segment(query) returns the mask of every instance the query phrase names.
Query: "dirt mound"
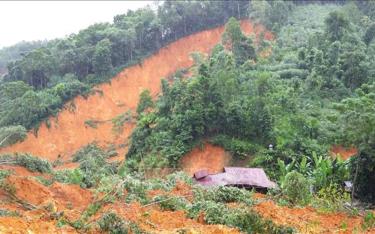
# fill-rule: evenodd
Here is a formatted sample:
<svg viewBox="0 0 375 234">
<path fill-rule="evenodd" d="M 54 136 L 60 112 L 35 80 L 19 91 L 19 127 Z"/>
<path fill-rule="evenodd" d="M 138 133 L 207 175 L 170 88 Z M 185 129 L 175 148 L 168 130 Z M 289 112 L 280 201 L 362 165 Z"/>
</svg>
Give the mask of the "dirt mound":
<svg viewBox="0 0 375 234">
<path fill-rule="evenodd" d="M 215 146 L 209 143 L 205 143 L 202 148 L 200 147 L 195 148 L 181 159 L 181 164 L 184 171 L 188 174 L 192 176 L 196 171 L 200 170 L 205 169 L 209 171 L 209 173 L 215 173 L 222 172 L 224 167 L 228 165 L 231 159 L 231 155 L 222 148 L 218 146 Z"/>
<path fill-rule="evenodd" d="M 139 94 L 145 89 L 149 90 L 154 98 L 160 91 L 160 79 L 174 73 L 177 69 L 187 68 L 193 65 L 193 61 L 190 56 L 190 52 L 197 51 L 204 53 L 208 53 L 212 47 L 220 41 L 224 26 L 216 28 L 204 31 L 188 36 L 170 44 L 160 50 L 155 54 L 144 60 L 142 64 L 133 66 L 125 69 L 112 79 L 110 83 L 106 83 L 96 87 L 97 92 L 87 98 L 82 97 L 78 97 L 66 104 L 64 110 L 59 113 L 57 117 L 52 117 L 49 119 L 50 127 L 43 123 L 40 127 L 36 137 L 31 130 L 25 141 L 0 150 L 0 153 L 11 152 L 26 152 L 51 160 L 56 160 L 60 154 L 62 159 L 66 160 L 77 150 L 83 146 L 94 141 L 98 142 L 101 146 L 106 146 L 111 143 L 118 145 L 126 143 L 127 139 L 134 127 L 134 123 L 130 122 L 124 124 L 123 131 L 120 135 L 113 132 L 112 119 L 130 110 L 134 113 L 138 102 Z M 241 26 L 246 34 L 251 34 L 262 35 L 267 39 L 273 39 L 271 32 L 264 32 L 263 26 L 255 26 L 247 21 L 242 21 Z M 95 127 L 91 127 L 87 124 L 89 121 L 98 123 Z"/>
<path fill-rule="evenodd" d="M 353 156 L 357 155 L 358 151 L 355 147 L 345 148 L 343 146 L 337 145 L 335 145 L 331 147 L 331 154 L 335 157 L 339 156 L 341 158 L 344 160 L 346 160 Z"/>
<path fill-rule="evenodd" d="M 14 176 L 9 176 L 7 179 L 8 184 L 9 184 L 14 188 L 16 197 L 33 205 L 37 206 L 43 204 L 47 204 L 45 203 L 51 201 L 52 195 L 51 191 L 45 186 L 39 183 L 33 179 L 28 177 Z"/>
<path fill-rule="evenodd" d="M 361 225 L 362 219 L 358 216 L 351 217 L 343 213 L 320 213 L 312 207 L 292 208 L 277 205 L 272 201 L 265 201 L 255 205 L 255 210 L 264 217 L 270 219 L 277 224 L 289 226 L 296 228 L 299 233 L 363 233 L 361 229 Z"/>
<path fill-rule="evenodd" d="M 27 220 L 17 217 L 0 217 L 0 233 L 25 234 L 33 233 L 37 234 L 42 233 L 65 233 L 63 234 L 78 233 L 74 229 L 68 226 L 61 228 L 57 228 L 55 221 L 48 221 L 39 219 L 26 221 Z"/>
<path fill-rule="evenodd" d="M 186 214 L 182 211 L 163 211 L 157 206 L 152 206 L 144 207 L 137 203 L 134 202 L 129 204 L 125 204 L 117 203 L 108 205 L 101 210 L 100 214 L 97 214 L 94 219 L 96 220 L 103 214 L 110 211 L 113 212 L 127 220 L 137 223 L 141 229 L 151 233 L 207 233 L 218 234 L 240 233 L 237 229 L 228 227 L 221 225 L 208 225 L 186 217 Z"/>
<path fill-rule="evenodd" d="M 92 201 L 93 200 L 91 192 L 88 190 L 83 189 L 78 185 L 70 185 L 58 183 L 55 182 L 53 185 L 51 185 L 50 189 L 53 195 L 53 198 L 64 207 L 74 207 L 74 209 L 78 209 L 87 207 Z"/>
</svg>

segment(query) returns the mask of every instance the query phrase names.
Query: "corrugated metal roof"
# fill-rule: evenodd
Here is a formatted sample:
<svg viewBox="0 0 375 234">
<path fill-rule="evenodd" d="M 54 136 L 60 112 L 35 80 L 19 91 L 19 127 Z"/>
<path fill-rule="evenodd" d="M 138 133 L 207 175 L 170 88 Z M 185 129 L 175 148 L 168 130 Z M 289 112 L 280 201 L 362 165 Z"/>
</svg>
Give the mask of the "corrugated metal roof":
<svg viewBox="0 0 375 234">
<path fill-rule="evenodd" d="M 194 178 L 197 179 L 201 179 L 209 175 L 207 170 L 200 170 L 194 173 Z"/>
<path fill-rule="evenodd" d="M 206 186 L 222 186 L 226 185 L 241 186 L 245 186 L 263 188 L 276 188 L 277 186 L 275 183 L 269 180 L 263 169 L 259 168 L 251 168 L 229 167 L 225 167 L 223 173 L 220 173 L 206 176 L 200 179 L 195 180 L 200 184 Z"/>
</svg>

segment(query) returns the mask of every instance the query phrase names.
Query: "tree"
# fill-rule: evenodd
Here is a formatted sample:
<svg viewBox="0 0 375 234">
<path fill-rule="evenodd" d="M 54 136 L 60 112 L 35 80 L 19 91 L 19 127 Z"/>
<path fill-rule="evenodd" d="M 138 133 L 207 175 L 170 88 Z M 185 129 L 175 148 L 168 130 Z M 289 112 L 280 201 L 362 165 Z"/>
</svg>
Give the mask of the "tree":
<svg viewBox="0 0 375 234">
<path fill-rule="evenodd" d="M 331 42 L 339 40 L 342 38 L 349 27 L 349 21 L 343 13 L 338 11 L 335 11 L 330 13 L 328 17 L 325 19 L 326 29 L 326 33 L 328 37 Z"/>
<path fill-rule="evenodd" d="M 368 46 L 372 41 L 375 36 L 375 23 L 374 23 L 370 25 L 367 29 L 363 39 L 366 45 Z"/>
<path fill-rule="evenodd" d="M 93 69 L 95 73 L 99 75 L 103 75 L 110 71 L 112 67 L 111 56 L 111 43 L 108 39 L 104 39 L 100 41 L 99 41 L 95 47 L 95 51 L 93 57 Z"/>
<path fill-rule="evenodd" d="M 375 203 L 375 156 L 375 92 L 375 84 L 370 85 L 363 85 L 357 92 L 358 97 L 354 97 L 345 99 L 340 103 L 336 104 L 335 108 L 339 111 L 340 115 L 337 121 L 340 127 L 339 131 L 342 139 L 349 145 L 356 145 L 359 149 L 359 154 L 351 160 L 352 174 L 352 178 L 354 181 L 354 189 L 355 195 Z"/>
<path fill-rule="evenodd" d="M 144 90 L 140 95 L 140 99 L 137 108 L 137 113 L 140 114 L 144 111 L 148 109 L 148 108 L 152 108 L 154 104 L 151 96 L 149 90 Z"/>
<path fill-rule="evenodd" d="M 253 46 L 252 41 L 251 39 L 246 37 L 242 32 L 239 22 L 233 17 L 232 18 L 231 17 L 226 25 L 225 30 L 225 31 L 223 35 L 223 42 L 226 46 L 231 48 L 234 54 L 237 65 L 241 65 L 246 61 L 250 59 L 256 59 L 256 56 L 255 49 Z"/>
</svg>

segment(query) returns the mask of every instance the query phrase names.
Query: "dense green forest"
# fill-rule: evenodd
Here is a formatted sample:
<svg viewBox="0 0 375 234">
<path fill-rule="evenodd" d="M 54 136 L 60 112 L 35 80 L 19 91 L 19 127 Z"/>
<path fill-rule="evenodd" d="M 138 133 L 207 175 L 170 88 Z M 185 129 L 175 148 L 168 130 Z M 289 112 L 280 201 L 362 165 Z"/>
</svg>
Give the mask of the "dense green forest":
<svg viewBox="0 0 375 234">
<path fill-rule="evenodd" d="M 295 180 L 312 186 L 317 193 L 328 188 L 340 190 L 342 181 L 354 180 L 355 196 L 365 201 L 374 202 L 375 186 L 375 83 L 375 42 L 375 3 L 370 1 L 338 1 L 329 3 L 305 1 L 165 1 L 156 11 L 146 8 L 115 16 L 112 23 L 95 24 L 67 38 L 50 41 L 24 54 L 18 59 L 13 56 L 7 65 L 8 72 L 0 82 L 0 145 L 5 146 L 24 139 L 26 130 L 35 127 L 48 116 L 57 113 L 64 103 L 79 94 L 88 94 L 93 85 L 106 81 L 124 67 L 137 63 L 163 46 L 182 37 L 201 30 L 227 23 L 221 44 L 216 46 L 208 58 L 195 55 L 197 73 L 190 79 L 184 79 L 179 72 L 175 74 L 173 84 L 162 81 L 162 94 L 154 103 L 147 92 L 142 93 L 138 109 L 137 126 L 131 137 L 131 143 L 123 170 L 136 171 L 159 167 L 178 167 L 179 158 L 204 140 L 220 145 L 232 153 L 236 159 L 241 160 L 253 157 L 248 166 L 264 167 L 268 174 L 288 191 L 288 182 Z M 237 19 L 248 18 L 264 25 L 275 33 L 276 40 L 256 43 L 241 32 Z M 335 144 L 358 147 L 358 156 L 346 161 L 330 158 L 329 147 Z M 269 56 L 260 56 L 259 51 L 270 47 L 272 52 Z M 273 150 L 268 149 L 269 144 L 274 145 Z M 301 200 L 305 203 L 307 194 Z"/>
</svg>

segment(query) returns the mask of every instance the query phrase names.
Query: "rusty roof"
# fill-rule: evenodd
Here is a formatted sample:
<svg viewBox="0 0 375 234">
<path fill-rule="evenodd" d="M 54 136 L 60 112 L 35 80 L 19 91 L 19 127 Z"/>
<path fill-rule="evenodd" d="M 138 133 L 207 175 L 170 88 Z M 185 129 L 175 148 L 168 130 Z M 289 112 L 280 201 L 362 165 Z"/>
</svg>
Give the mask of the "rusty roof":
<svg viewBox="0 0 375 234">
<path fill-rule="evenodd" d="M 262 168 L 252 168 L 230 167 L 225 167 L 223 173 L 208 175 L 200 179 L 196 178 L 197 183 L 206 186 L 223 186 L 227 185 L 238 186 L 245 186 L 261 188 L 275 188 L 276 186 L 275 182 L 270 181 Z"/>
</svg>

